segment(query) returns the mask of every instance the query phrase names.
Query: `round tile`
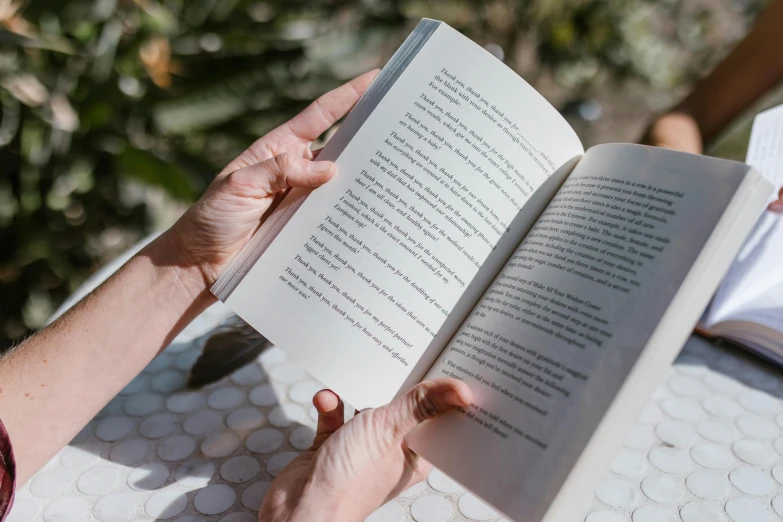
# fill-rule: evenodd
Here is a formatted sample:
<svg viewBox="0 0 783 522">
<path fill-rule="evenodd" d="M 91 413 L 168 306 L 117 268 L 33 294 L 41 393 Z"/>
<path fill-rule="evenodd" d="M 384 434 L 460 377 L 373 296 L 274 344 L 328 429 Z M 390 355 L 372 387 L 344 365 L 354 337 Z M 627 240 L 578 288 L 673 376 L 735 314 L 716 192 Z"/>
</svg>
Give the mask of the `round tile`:
<svg viewBox="0 0 783 522">
<path fill-rule="evenodd" d="M 222 478 L 229 482 L 236 483 L 241 483 L 253 479 L 260 471 L 261 467 L 259 463 L 255 458 L 248 456 L 235 456 L 224 462 L 220 469 L 220 473 Z"/>
<path fill-rule="evenodd" d="M 155 393 L 144 392 L 129 397 L 124 404 L 124 412 L 128 415 L 138 417 L 142 417 L 147 416 L 162 409 L 164 406 L 162 396 Z"/>
<path fill-rule="evenodd" d="M 298 457 L 298 453 L 294 452 L 282 452 L 271 457 L 267 463 L 267 471 L 272 477 L 276 477 L 291 461 Z"/>
<path fill-rule="evenodd" d="M 776 439 L 773 444 L 774 449 L 776 450 L 778 454 L 783 455 L 783 437 Z"/>
<path fill-rule="evenodd" d="M 654 403 L 648 402 L 644 407 L 637 421 L 642 424 L 646 424 L 649 425 L 658 423 L 662 419 L 663 415 L 659 407 Z"/>
<path fill-rule="evenodd" d="M 183 427 L 184 431 L 190 435 L 201 436 L 220 431 L 224 428 L 223 417 L 219 413 L 212 411 L 201 411 L 191 415 L 184 420 Z"/>
<path fill-rule="evenodd" d="M 744 434 L 750 437 L 755 438 L 768 439 L 776 437 L 780 434 L 780 429 L 772 419 L 758 415 L 744 415 L 736 419 L 736 424 L 739 430 Z"/>
<path fill-rule="evenodd" d="M 173 364 L 179 369 L 183 371 L 187 371 L 191 369 L 196 361 L 201 356 L 201 351 L 198 347 L 194 347 L 183 352 L 178 355 L 177 356 Z"/>
<path fill-rule="evenodd" d="M 37 518 L 39 511 L 39 506 L 37 502 L 31 499 L 20 498 L 16 498 L 12 508 L 5 521 L 6 522 L 29 522 Z"/>
<path fill-rule="evenodd" d="M 266 454 L 274 451 L 282 446 L 284 439 L 282 434 L 280 431 L 273 429 L 263 429 L 252 433 L 248 437 L 245 443 L 247 449 L 254 453 Z"/>
<path fill-rule="evenodd" d="M 118 522 L 125 521 L 136 509 L 137 502 L 135 497 L 132 493 L 126 492 L 115 492 L 102 497 L 98 501 L 93 508 L 93 516 L 102 522 Z"/>
<path fill-rule="evenodd" d="M 231 375 L 230 380 L 236 384 L 242 386 L 252 386 L 262 383 L 266 376 L 262 368 L 257 364 L 249 364 L 236 371 Z"/>
<path fill-rule="evenodd" d="M 190 515 L 178 518 L 174 521 L 172 522 L 206 522 L 204 518 L 196 516 Z"/>
<path fill-rule="evenodd" d="M 166 405 L 167 409 L 173 413 L 181 414 L 184 413 L 189 413 L 200 409 L 204 403 L 204 398 L 199 392 L 184 392 L 171 395 L 167 400 Z"/>
<path fill-rule="evenodd" d="M 137 439 L 132 439 L 115 443 L 110 452 L 109 457 L 111 461 L 127 466 L 132 466 L 145 459 L 149 453 L 149 444 L 147 440 Z"/>
<path fill-rule="evenodd" d="M 697 441 L 697 435 L 692 425 L 682 421 L 666 420 L 655 427 L 655 432 L 659 439 L 666 443 L 679 448 L 686 448 L 691 446 Z"/>
<path fill-rule="evenodd" d="M 628 522 L 625 518 L 618 515 L 609 511 L 593 511 L 586 517 L 584 522 Z"/>
<path fill-rule="evenodd" d="M 725 517 L 721 511 L 709 504 L 698 502 L 689 502 L 680 509 L 680 516 L 683 522 L 721 522 L 725 521 Z"/>
<path fill-rule="evenodd" d="M 292 385 L 288 395 L 291 400 L 300 404 L 307 405 L 311 405 L 314 395 L 321 390 L 325 388 L 318 381 L 305 381 Z"/>
<path fill-rule="evenodd" d="M 129 474 L 127 481 L 128 486 L 137 491 L 150 491 L 158 489 L 165 483 L 169 476 L 169 468 L 163 464 L 154 462 L 139 466 Z"/>
<path fill-rule="evenodd" d="M 672 512 L 662 507 L 654 505 L 646 505 L 634 511 L 632 518 L 633 522 L 675 522 L 675 517 Z"/>
<path fill-rule="evenodd" d="M 84 471 L 78 479 L 76 484 L 79 491 L 86 495 L 105 495 L 112 489 L 116 481 L 118 474 L 117 468 L 109 466 L 97 466 Z"/>
<path fill-rule="evenodd" d="M 187 377 L 185 373 L 175 370 L 165 370 L 155 375 L 151 381 L 151 388 L 155 391 L 168 394 L 181 389 L 184 388 L 187 382 Z"/>
<path fill-rule="evenodd" d="M 167 519 L 178 515 L 184 511 L 187 506 L 188 500 L 185 493 L 174 491 L 161 491 L 151 496 L 147 501 L 145 505 L 145 510 L 146 514 L 154 519 Z"/>
<path fill-rule="evenodd" d="M 714 469 L 722 469 L 726 468 L 732 463 L 733 459 L 731 453 L 723 446 L 713 443 L 701 443 L 691 448 L 690 453 L 692 459 L 698 464 L 707 468 Z"/>
<path fill-rule="evenodd" d="M 211 458 L 219 458 L 227 456 L 233 453 L 239 446 L 239 438 L 232 433 L 228 432 L 212 434 L 202 442 L 201 451 L 207 456 Z"/>
<path fill-rule="evenodd" d="M 778 455 L 769 443 L 765 441 L 755 440 L 742 440 L 735 443 L 732 447 L 734 454 L 740 459 L 746 463 L 761 466 L 769 465 L 777 459 Z"/>
<path fill-rule="evenodd" d="M 252 514 L 245 512 L 236 512 L 227 515 L 221 518 L 218 522 L 258 522 L 257 517 Z"/>
<path fill-rule="evenodd" d="M 783 413 L 780 413 L 776 415 L 775 420 L 778 426 L 783 429 Z"/>
<path fill-rule="evenodd" d="M 452 514 L 452 506 L 450 502 L 441 496 L 433 495 L 425 495 L 415 499 L 411 505 L 411 515 L 416 522 L 444 522 L 450 518 Z"/>
<path fill-rule="evenodd" d="M 107 417 L 100 421 L 95 430 L 96 437 L 107 442 L 112 442 L 120 440 L 130 434 L 134 427 L 133 420 L 126 417 Z"/>
<path fill-rule="evenodd" d="M 245 395 L 241 389 L 234 387 L 223 387 L 212 392 L 207 399 L 207 404 L 212 408 L 218 410 L 223 410 L 234 409 L 240 405 L 244 401 Z"/>
<path fill-rule="evenodd" d="M 427 477 L 427 481 L 430 486 L 437 491 L 445 493 L 459 493 L 465 491 L 460 485 L 438 469 L 433 467 Z"/>
<path fill-rule="evenodd" d="M 194 507 L 201 513 L 207 515 L 214 515 L 222 513 L 229 509 L 233 505 L 236 498 L 235 492 L 231 487 L 221 484 L 212 484 L 198 491 L 194 499 Z"/>
<path fill-rule="evenodd" d="M 302 407 L 296 404 L 286 404 L 284 405 L 280 405 L 272 409 L 268 416 L 269 423 L 277 427 L 287 427 L 293 424 L 303 422 L 306 418 L 306 413 Z"/>
<path fill-rule="evenodd" d="M 648 426 L 639 424 L 635 424 L 629 431 L 625 440 L 624 445 L 632 449 L 644 450 L 649 448 L 652 446 L 656 439 L 653 429 Z"/>
<path fill-rule="evenodd" d="M 288 360 L 283 351 L 279 348 L 275 346 L 269 346 L 260 354 L 257 360 L 265 368 L 269 368 L 275 365 L 279 364 Z"/>
<path fill-rule="evenodd" d="M 297 364 L 290 362 L 285 362 L 287 363 L 280 364 L 270 369 L 268 373 L 271 379 L 283 383 L 292 383 L 304 379 L 307 375 L 303 369 Z"/>
<path fill-rule="evenodd" d="M 772 499 L 772 506 L 774 510 L 779 516 L 783 517 L 783 495 L 779 495 Z"/>
<path fill-rule="evenodd" d="M 694 421 L 699 419 L 704 416 L 704 411 L 698 403 L 692 399 L 682 398 L 673 398 L 662 401 L 661 406 L 665 414 L 672 418 L 677 420 Z"/>
<path fill-rule="evenodd" d="M 737 438 L 737 434 L 733 427 L 722 421 L 714 419 L 707 419 L 700 422 L 696 427 L 697 433 L 706 439 L 714 442 L 726 444 L 731 442 Z"/>
<path fill-rule="evenodd" d="M 167 368 L 171 365 L 173 359 L 171 355 L 167 353 L 161 353 L 152 360 L 142 372 L 146 374 L 151 374 L 156 373 L 163 370 Z"/>
<path fill-rule="evenodd" d="M 636 495 L 633 486 L 625 481 L 610 478 L 602 481 L 595 489 L 595 496 L 604 503 L 610 506 L 623 508 L 628 507 L 634 502 Z"/>
<path fill-rule="evenodd" d="M 365 520 L 365 522 L 401 522 L 404 518 L 404 509 L 400 504 L 393 500 L 383 505 L 371 514 Z"/>
<path fill-rule="evenodd" d="M 151 439 L 156 439 L 164 437 L 174 432 L 178 424 L 178 420 L 176 416 L 165 412 L 152 415 L 144 419 L 139 426 L 139 433 L 146 438 Z"/>
<path fill-rule="evenodd" d="M 100 447 L 96 444 L 86 444 L 83 446 L 67 446 L 59 453 L 59 460 L 62 467 L 70 469 L 82 469 L 95 461 L 100 453 Z"/>
<path fill-rule="evenodd" d="M 781 485 L 783 485 L 783 464 L 778 464 L 772 468 L 771 473 L 774 479 Z"/>
<path fill-rule="evenodd" d="M 747 390 L 739 396 L 739 402 L 742 407 L 753 413 L 763 414 L 776 413 L 781 410 L 781 405 L 777 399 L 766 393 L 756 390 Z"/>
<path fill-rule="evenodd" d="M 182 486 L 188 489 L 194 489 L 207 486 L 214 475 L 215 471 L 215 467 L 213 463 L 207 460 L 201 459 L 195 459 L 185 463 L 178 467 L 175 473 L 175 481 Z"/>
<path fill-rule="evenodd" d="M 763 505 L 752 499 L 740 497 L 728 501 L 725 507 L 726 513 L 733 522 L 767 522 L 769 519 L 769 513 Z"/>
<path fill-rule="evenodd" d="M 277 390 L 270 384 L 265 384 L 256 387 L 250 392 L 249 397 L 250 402 L 257 406 L 270 406 L 278 403 L 279 399 L 277 394 Z"/>
<path fill-rule="evenodd" d="M 465 493 L 458 499 L 458 510 L 466 517 L 473 520 L 484 521 L 496 516 L 497 514 L 492 508 L 470 493 Z"/>
<path fill-rule="evenodd" d="M 743 408 L 732 399 L 725 397 L 716 395 L 716 396 L 707 397 L 702 401 L 702 405 L 707 412 L 716 417 L 731 419 L 735 418 L 744 413 Z"/>
<path fill-rule="evenodd" d="M 707 396 L 710 394 L 710 390 L 699 380 L 690 376 L 684 375 L 679 375 L 669 378 L 667 382 L 669 388 L 675 393 L 682 396 L 699 398 Z"/>
<path fill-rule="evenodd" d="M 145 388 L 149 380 L 148 376 L 141 374 L 136 377 L 117 394 L 123 396 L 134 395 L 141 391 L 141 390 Z"/>
<path fill-rule="evenodd" d="M 43 518 L 44 522 L 81 522 L 87 518 L 89 510 L 89 504 L 87 500 L 81 497 L 67 496 L 58 498 L 53 501 L 44 509 Z M 35 520 L 31 517 L 28 521 Z M 8 519 L 12 520 L 13 516 Z"/>
<path fill-rule="evenodd" d="M 732 484 L 739 490 L 747 495 L 760 496 L 766 495 L 773 489 L 773 483 L 767 474 L 756 468 L 748 467 L 735 469 L 729 474 L 729 478 Z"/>
<path fill-rule="evenodd" d="M 248 486 L 241 495 L 241 502 L 245 507 L 254 511 L 258 511 L 265 495 L 271 484 L 269 481 L 260 481 Z"/>
<path fill-rule="evenodd" d="M 226 424 L 231 430 L 242 431 L 252 430 L 262 426 L 265 420 L 264 416 L 260 411 L 253 407 L 244 407 L 234 411 L 227 417 Z"/>
<path fill-rule="evenodd" d="M 745 389 L 744 386 L 735 380 L 717 371 L 709 371 L 703 378 L 703 382 L 715 392 L 724 395 L 733 397 L 739 394 Z"/>
<path fill-rule="evenodd" d="M 648 459 L 652 464 L 656 468 L 663 472 L 676 474 L 686 472 L 690 467 L 690 457 L 686 451 L 667 447 L 660 447 L 651 451 L 648 455 Z"/>
<path fill-rule="evenodd" d="M 30 483 L 29 489 L 32 494 L 40 498 L 50 498 L 58 496 L 68 490 L 73 482 L 73 473 L 67 470 L 55 468 L 49 471 L 40 472 L 33 477 Z"/>
<path fill-rule="evenodd" d="M 647 477 L 642 481 L 641 486 L 642 491 L 647 497 L 656 502 L 667 504 L 677 503 L 681 495 L 680 481 L 676 480 L 672 477 L 664 475 L 653 475 Z"/>
<path fill-rule="evenodd" d="M 646 467 L 644 455 L 642 453 L 626 449 L 619 449 L 616 453 L 610 465 L 610 470 L 613 472 L 623 476 L 630 477 L 641 475 Z"/>
<path fill-rule="evenodd" d="M 292 431 L 289 437 L 289 444 L 296 449 L 304 451 L 311 447 L 315 436 L 315 431 L 312 427 L 306 426 L 299 426 Z"/>
<path fill-rule="evenodd" d="M 729 491 L 729 486 L 727 480 L 721 475 L 713 471 L 698 471 L 689 475 L 686 479 L 686 483 L 687 489 L 697 497 L 707 500 L 718 500 L 725 497 Z"/>
<path fill-rule="evenodd" d="M 173 435 L 162 441 L 158 447 L 157 453 L 162 460 L 170 462 L 182 460 L 190 456 L 196 450 L 196 442 L 192 437 L 185 435 Z"/>
</svg>

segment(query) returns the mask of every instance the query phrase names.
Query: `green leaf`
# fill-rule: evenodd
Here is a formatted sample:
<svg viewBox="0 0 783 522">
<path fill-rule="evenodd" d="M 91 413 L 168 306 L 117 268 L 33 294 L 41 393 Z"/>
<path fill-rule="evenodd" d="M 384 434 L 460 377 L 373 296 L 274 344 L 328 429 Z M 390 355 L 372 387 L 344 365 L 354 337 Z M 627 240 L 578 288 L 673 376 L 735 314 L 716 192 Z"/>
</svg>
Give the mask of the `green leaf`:
<svg viewBox="0 0 783 522">
<path fill-rule="evenodd" d="M 171 164 L 144 150 L 128 147 L 117 158 L 117 166 L 122 175 L 132 177 L 152 186 L 162 187 L 172 198 L 187 202 L 195 200 L 197 196 L 193 186 L 186 175 Z"/>
</svg>

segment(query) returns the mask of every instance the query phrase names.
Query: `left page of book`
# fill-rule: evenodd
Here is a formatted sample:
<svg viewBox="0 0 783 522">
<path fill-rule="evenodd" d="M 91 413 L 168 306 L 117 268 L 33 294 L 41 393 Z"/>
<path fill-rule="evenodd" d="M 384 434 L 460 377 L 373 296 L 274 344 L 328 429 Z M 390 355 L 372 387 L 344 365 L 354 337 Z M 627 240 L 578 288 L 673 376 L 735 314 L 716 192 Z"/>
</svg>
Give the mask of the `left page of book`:
<svg viewBox="0 0 783 522">
<path fill-rule="evenodd" d="M 358 129 L 350 114 L 332 141 L 346 141 L 341 131 L 352 127 L 356 130 L 336 159 L 337 177 L 310 194 L 248 272 L 224 300 L 229 307 L 350 404 L 360 408 L 380 405 L 394 398 L 425 351 L 433 351 L 433 338 L 525 203 L 557 168 L 584 152 L 577 136 L 549 103 L 500 61 L 446 24 L 437 25 Z M 385 81 L 386 67 L 375 83 Z M 405 44 L 389 64 L 394 64 Z"/>
</svg>

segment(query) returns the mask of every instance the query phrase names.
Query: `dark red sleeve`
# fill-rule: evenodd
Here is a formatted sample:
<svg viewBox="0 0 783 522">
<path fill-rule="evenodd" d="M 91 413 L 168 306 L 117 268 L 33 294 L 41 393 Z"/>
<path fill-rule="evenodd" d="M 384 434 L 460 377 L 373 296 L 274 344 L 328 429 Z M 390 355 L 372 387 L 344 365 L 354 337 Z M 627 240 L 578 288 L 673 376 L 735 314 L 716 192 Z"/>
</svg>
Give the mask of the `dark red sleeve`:
<svg viewBox="0 0 783 522">
<path fill-rule="evenodd" d="M 1 420 L 0 421 L 0 522 L 6 518 L 12 507 L 15 487 L 15 480 L 16 476 L 15 461 L 9 436 Z"/>
</svg>

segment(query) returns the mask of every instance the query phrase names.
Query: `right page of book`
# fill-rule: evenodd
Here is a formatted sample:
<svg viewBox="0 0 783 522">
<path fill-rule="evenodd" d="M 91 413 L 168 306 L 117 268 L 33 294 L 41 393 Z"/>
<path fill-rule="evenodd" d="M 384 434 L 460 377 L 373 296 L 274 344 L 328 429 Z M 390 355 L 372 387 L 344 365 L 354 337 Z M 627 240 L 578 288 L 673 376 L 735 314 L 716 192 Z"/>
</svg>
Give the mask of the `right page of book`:
<svg viewBox="0 0 783 522">
<path fill-rule="evenodd" d="M 541 520 L 647 343 L 749 169 L 742 164 L 634 145 L 601 145 L 588 151 L 432 368 L 427 378 L 449 376 L 468 382 L 474 394 L 473 406 L 424 424 L 407 441 L 415 451 L 512 518 L 529 522 Z"/>
<path fill-rule="evenodd" d="M 723 281 L 705 317 L 704 326 L 711 327 L 721 322 L 735 320 L 754 322 L 783 333 L 783 272 L 780 267 L 783 239 L 783 216 L 770 211 L 762 213 L 756 226 Z M 775 186 L 774 196 L 783 185 L 783 106 L 779 106 L 759 114 L 754 121 L 746 159 L 746 163 L 756 169 Z"/>
</svg>

